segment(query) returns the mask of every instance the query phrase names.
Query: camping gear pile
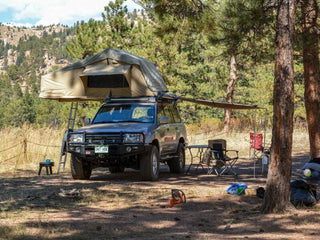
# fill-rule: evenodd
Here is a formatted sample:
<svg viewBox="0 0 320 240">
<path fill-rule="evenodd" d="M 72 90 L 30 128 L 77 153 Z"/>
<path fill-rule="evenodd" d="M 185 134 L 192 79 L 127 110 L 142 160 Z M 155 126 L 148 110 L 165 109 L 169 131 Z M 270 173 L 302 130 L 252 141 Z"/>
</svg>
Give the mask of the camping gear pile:
<svg viewBox="0 0 320 240">
<path fill-rule="evenodd" d="M 248 187 L 247 184 L 243 183 L 234 183 L 236 184 L 232 184 L 227 190 L 227 193 L 230 194 L 239 195 L 237 196 L 244 194 L 245 194 L 245 189 L 249 188 Z"/>
<path fill-rule="evenodd" d="M 320 186 L 320 158 L 314 158 L 303 166 L 302 171 L 298 178 L 298 179 L 291 181 L 290 186 L 290 193 L 291 191 L 290 199 L 291 203 L 296 207 L 302 207 L 304 206 L 309 207 L 315 205 L 319 201 L 320 197 L 319 184 Z"/>
</svg>

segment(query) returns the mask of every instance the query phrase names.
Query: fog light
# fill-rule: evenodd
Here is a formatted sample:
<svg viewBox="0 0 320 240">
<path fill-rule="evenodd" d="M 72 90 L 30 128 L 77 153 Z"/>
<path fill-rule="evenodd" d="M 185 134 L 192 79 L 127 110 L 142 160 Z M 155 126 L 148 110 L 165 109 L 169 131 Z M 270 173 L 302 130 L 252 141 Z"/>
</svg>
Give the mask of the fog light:
<svg viewBox="0 0 320 240">
<path fill-rule="evenodd" d="M 131 152 L 132 148 L 131 147 L 127 147 L 126 150 L 127 152 Z"/>
</svg>

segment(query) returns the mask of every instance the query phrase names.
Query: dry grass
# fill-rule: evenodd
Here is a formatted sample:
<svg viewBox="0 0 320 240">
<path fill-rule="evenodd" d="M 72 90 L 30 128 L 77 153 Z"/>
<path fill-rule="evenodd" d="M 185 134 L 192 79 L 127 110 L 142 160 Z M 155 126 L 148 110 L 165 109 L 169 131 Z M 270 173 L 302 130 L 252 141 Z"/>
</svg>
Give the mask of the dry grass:
<svg viewBox="0 0 320 240">
<path fill-rule="evenodd" d="M 61 144 L 64 131 L 51 128 L 33 128 L 25 125 L 21 128 L 7 128 L 0 131 L 0 139 L 3 139 L 0 149 L 0 161 L 1 165 L 0 169 L 0 173 L 9 173 L 17 175 L 20 170 L 33 172 L 34 174 L 38 169 L 39 162 L 43 161 L 48 158 L 51 159 L 57 163 L 59 159 Z"/>
<path fill-rule="evenodd" d="M 239 150 L 239 156 L 242 158 L 248 158 L 250 150 L 250 132 L 253 132 L 252 129 L 242 132 L 234 131 L 228 134 L 224 132 L 220 131 L 203 131 L 199 133 L 195 133 L 188 136 L 188 145 L 206 145 L 210 139 L 227 139 L 227 149 Z M 292 150 L 294 155 L 304 154 L 309 151 L 309 142 L 308 133 L 306 129 L 295 129 L 293 136 L 293 146 Z M 270 129 L 266 130 L 265 146 L 267 147 L 271 146 L 272 133 Z M 261 130 L 256 133 L 263 133 L 263 130 Z"/>
</svg>

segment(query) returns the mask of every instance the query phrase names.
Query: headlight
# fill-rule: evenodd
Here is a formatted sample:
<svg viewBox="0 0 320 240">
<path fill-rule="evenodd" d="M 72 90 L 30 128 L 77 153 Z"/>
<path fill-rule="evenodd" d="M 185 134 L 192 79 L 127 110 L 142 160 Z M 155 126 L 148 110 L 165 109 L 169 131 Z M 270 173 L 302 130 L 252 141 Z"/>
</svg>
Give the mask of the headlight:
<svg viewBox="0 0 320 240">
<path fill-rule="evenodd" d="M 85 140 L 84 135 L 85 134 L 71 134 L 70 137 L 69 141 L 72 143 L 84 143 Z"/>
<path fill-rule="evenodd" d="M 143 134 L 124 134 L 124 143 L 143 143 Z"/>
</svg>

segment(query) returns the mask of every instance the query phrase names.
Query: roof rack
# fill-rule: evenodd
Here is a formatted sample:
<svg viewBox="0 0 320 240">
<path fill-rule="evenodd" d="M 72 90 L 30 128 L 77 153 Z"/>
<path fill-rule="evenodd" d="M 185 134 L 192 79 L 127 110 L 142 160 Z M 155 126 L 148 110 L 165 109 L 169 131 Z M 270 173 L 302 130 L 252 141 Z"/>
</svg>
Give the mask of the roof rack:
<svg viewBox="0 0 320 240">
<path fill-rule="evenodd" d="M 132 98 L 130 97 L 127 97 L 123 98 L 107 98 L 103 101 L 106 103 L 117 102 L 129 102 L 127 101 L 133 102 L 131 101 L 138 102 L 156 102 L 156 98 L 154 97 L 136 97 Z"/>
</svg>

